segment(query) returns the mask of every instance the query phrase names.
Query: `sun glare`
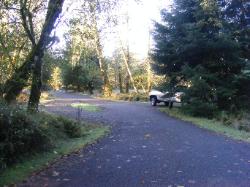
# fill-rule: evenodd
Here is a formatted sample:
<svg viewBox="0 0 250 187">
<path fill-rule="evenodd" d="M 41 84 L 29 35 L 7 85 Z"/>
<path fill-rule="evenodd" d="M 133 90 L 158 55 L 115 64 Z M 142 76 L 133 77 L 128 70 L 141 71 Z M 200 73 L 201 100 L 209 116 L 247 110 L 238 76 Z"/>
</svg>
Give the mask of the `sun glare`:
<svg viewBox="0 0 250 187">
<path fill-rule="evenodd" d="M 121 47 L 121 43 L 126 46 L 128 42 L 129 44 L 130 52 L 134 54 L 141 59 L 146 57 L 152 40 L 150 34 L 153 28 L 153 21 L 160 21 L 160 10 L 164 8 L 168 8 L 171 4 L 173 0 L 143 0 L 136 2 L 133 0 L 128 0 L 128 7 L 126 3 L 121 7 L 120 14 L 129 14 L 129 19 L 128 26 L 126 23 L 118 25 L 116 29 L 115 27 L 116 32 L 111 32 L 114 28 L 109 28 L 110 30 L 109 34 L 106 34 L 102 42 L 104 54 L 106 56 L 112 56 L 113 52 L 118 48 Z M 60 38 L 60 42 L 54 48 L 61 48 L 65 47 L 65 43 L 63 35 L 67 32 L 68 28 L 66 23 L 61 23 L 57 29 L 57 34 Z M 74 12 L 79 3 L 79 1 L 72 2 L 68 1 L 64 7 L 64 11 L 63 14 L 65 18 L 69 18 L 70 16 L 74 16 Z"/>
</svg>

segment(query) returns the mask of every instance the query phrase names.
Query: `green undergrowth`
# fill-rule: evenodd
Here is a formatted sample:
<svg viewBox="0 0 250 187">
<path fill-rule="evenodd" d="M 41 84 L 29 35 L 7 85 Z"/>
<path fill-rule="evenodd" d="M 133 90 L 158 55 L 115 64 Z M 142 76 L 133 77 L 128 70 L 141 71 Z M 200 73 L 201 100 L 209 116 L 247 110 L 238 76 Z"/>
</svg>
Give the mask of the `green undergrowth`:
<svg viewBox="0 0 250 187">
<path fill-rule="evenodd" d="M 45 91 L 44 90 L 41 94 L 40 101 L 40 103 L 44 103 L 55 98 L 53 96 L 50 92 Z M 17 99 L 18 103 L 27 103 L 29 99 L 29 91 L 23 91 L 18 97 Z"/>
<path fill-rule="evenodd" d="M 123 93 L 114 93 L 109 97 L 103 97 L 106 99 L 112 100 L 127 101 L 136 101 L 147 102 L 148 100 L 148 96 L 146 94 L 140 93 L 136 94 L 138 93 L 127 93 L 129 94 Z"/>
<path fill-rule="evenodd" d="M 102 110 L 99 106 L 94 105 L 86 103 L 73 103 L 72 102 L 71 107 L 75 108 L 79 108 L 83 110 L 85 110 L 91 112 L 98 112 Z"/>
<path fill-rule="evenodd" d="M 207 129 L 232 138 L 238 140 L 247 141 L 245 142 L 250 142 L 250 133 L 243 130 L 241 130 L 237 129 L 232 126 L 228 126 L 226 125 L 221 121 L 219 121 L 215 119 L 209 119 L 198 117 L 193 117 L 182 113 L 180 109 L 178 108 L 174 108 L 170 110 L 171 109 L 165 108 L 160 108 L 160 112 L 161 111 L 168 114 L 169 116 L 174 117 L 180 119 L 184 121 L 190 122 L 202 128 Z"/>
<path fill-rule="evenodd" d="M 16 106 L 10 106 L 3 102 L 0 102 L 0 186 L 6 185 L 22 181 L 23 180 L 34 172 L 40 170 L 48 165 L 56 159 L 60 158 L 61 156 L 66 155 L 94 142 L 103 136 L 108 132 L 108 128 L 99 125 L 84 123 L 86 122 L 80 122 L 44 112 L 33 114 L 27 112 L 20 107 Z"/>
<path fill-rule="evenodd" d="M 24 160 L 20 163 L 16 164 L 15 165 L 11 167 L 6 169 L 0 176 L 0 186 L 2 186 L 15 183 L 20 182 L 26 179 L 27 177 L 32 175 L 32 173 L 39 171 L 47 167 L 52 163 L 58 159 L 59 159 L 84 147 L 87 145 L 94 143 L 98 139 L 104 136 L 109 131 L 108 128 L 101 127 L 97 127 L 89 131 L 86 136 L 69 140 L 62 140 L 57 142 L 55 148 L 47 152 L 37 153 Z"/>
</svg>

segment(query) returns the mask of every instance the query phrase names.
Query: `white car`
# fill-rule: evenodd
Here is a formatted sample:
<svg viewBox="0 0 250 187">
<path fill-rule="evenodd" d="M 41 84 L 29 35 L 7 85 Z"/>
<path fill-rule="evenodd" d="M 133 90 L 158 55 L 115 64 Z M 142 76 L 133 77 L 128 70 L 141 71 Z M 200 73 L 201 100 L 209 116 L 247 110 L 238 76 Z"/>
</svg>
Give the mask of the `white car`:
<svg viewBox="0 0 250 187">
<path fill-rule="evenodd" d="M 152 90 L 149 94 L 149 98 L 151 102 L 152 107 L 153 106 L 156 106 L 158 102 L 159 103 L 164 102 L 166 106 L 172 106 L 174 102 L 180 103 L 181 101 L 181 97 L 185 94 L 182 92 L 177 92 L 173 94 L 174 93 L 166 92 L 164 93 L 156 90 Z"/>
</svg>

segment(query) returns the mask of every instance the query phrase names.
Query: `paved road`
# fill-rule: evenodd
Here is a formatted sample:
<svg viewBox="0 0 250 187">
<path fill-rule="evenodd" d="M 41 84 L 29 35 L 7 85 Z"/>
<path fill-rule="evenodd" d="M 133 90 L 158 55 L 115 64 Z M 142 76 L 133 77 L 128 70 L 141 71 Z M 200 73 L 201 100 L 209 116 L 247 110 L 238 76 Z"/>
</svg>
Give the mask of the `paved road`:
<svg viewBox="0 0 250 187">
<path fill-rule="evenodd" d="M 100 122 L 108 124 L 112 126 L 112 133 L 95 145 L 91 146 L 77 154 L 72 155 L 53 165 L 52 167 L 29 179 L 27 183 L 21 186 L 29 186 L 96 187 L 133 187 L 138 186 L 153 187 L 188 186 L 210 186 L 227 187 L 231 186 L 244 187 L 250 186 L 250 144 L 245 143 L 232 140 L 225 137 L 197 127 L 189 123 L 178 120 L 167 116 L 148 104 L 120 102 L 115 102 L 99 100 L 77 94 L 57 92 L 55 101 L 46 105 L 47 110 L 72 117 L 76 117 L 76 110 L 68 106 L 71 102 L 82 102 L 93 103 L 103 107 L 103 111 L 94 113 L 88 112 L 82 112 L 82 118 L 89 121 Z"/>
</svg>

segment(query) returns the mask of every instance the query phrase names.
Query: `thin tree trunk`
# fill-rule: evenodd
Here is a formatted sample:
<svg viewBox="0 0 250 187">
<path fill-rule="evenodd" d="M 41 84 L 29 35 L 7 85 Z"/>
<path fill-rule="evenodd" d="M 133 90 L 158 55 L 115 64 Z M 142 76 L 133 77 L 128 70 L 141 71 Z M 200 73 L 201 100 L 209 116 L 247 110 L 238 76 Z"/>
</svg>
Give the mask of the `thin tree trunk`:
<svg viewBox="0 0 250 187">
<path fill-rule="evenodd" d="M 100 70 L 101 71 L 101 75 L 103 80 L 103 92 L 104 96 L 108 96 L 107 97 L 111 96 L 112 92 L 112 90 L 109 80 L 107 73 L 107 69 L 105 65 L 104 60 L 102 53 L 101 47 L 99 42 L 98 41 L 100 40 L 97 40 L 96 46 L 97 45 L 96 49 L 98 57 Z"/>
<path fill-rule="evenodd" d="M 147 59 L 147 92 L 149 93 L 151 91 L 152 87 L 152 72 L 150 63 L 150 59 Z"/>
<path fill-rule="evenodd" d="M 123 93 L 123 88 L 122 81 L 122 77 L 120 67 L 118 70 L 118 79 L 119 85 L 120 93 Z"/>
<path fill-rule="evenodd" d="M 129 75 L 127 74 L 125 78 L 125 93 L 129 93 Z"/>
<path fill-rule="evenodd" d="M 129 78 L 131 83 L 133 87 L 135 92 L 138 93 L 138 91 L 135 85 L 133 77 L 129 66 L 129 62 L 130 56 L 129 58 L 129 53 L 128 51 L 126 56 L 125 52 L 123 48 L 122 52 L 123 52 L 124 61 L 127 71 L 128 77 L 125 79 Z M 128 83 L 130 82 L 126 80 L 126 83 Z M 126 86 L 126 92 L 127 94 L 127 89 L 128 89 Z"/>
<path fill-rule="evenodd" d="M 90 4 L 90 9 L 93 14 L 94 29 L 95 33 L 94 32 L 95 37 L 95 41 L 97 56 L 98 56 L 99 64 L 100 69 L 102 78 L 103 80 L 103 87 L 102 89 L 104 96 L 111 96 L 112 92 L 112 88 L 109 81 L 107 70 L 107 68 L 104 61 L 103 53 L 101 44 L 100 39 L 100 34 L 98 30 L 96 14 L 95 9 L 96 11 L 96 2 L 93 3 L 95 4 Z"/>
<path fill-rule="evenodd" d="M 152 74 L 151 63 L 150 52 L 151 40 L 151 36 L 150 27 L 149 25 L 148 32 L 149 30 L 148 35 L 148 56 L 146 60 L 147 64 L 146 62 L 147 66 L 147 92 L 149 93 L 151 91 L 152 87 Z"/>
</svg>

